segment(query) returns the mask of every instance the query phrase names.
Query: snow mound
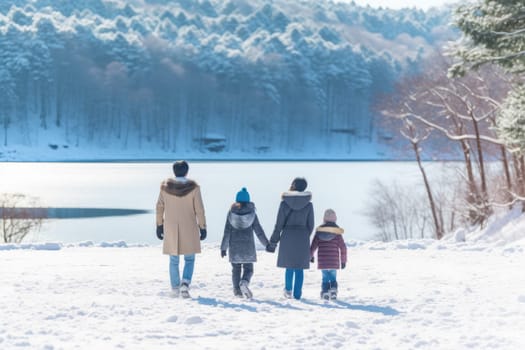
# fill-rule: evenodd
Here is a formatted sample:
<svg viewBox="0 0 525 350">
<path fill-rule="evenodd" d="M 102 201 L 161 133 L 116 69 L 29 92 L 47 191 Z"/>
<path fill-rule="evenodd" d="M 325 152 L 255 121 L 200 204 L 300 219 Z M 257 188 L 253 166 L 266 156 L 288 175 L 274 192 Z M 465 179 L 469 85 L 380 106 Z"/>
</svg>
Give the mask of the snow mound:
<svg viewBox="0 0 525 350">
<path fill-rule="evenodd" d="M 49 251 L 60 250 L 65 247 L 68 248 L 82 247 L 83 248 L 95 247 L 110 248 L 120 248 L 143 247 L 149 247 L 149 244 L 139 243 L 129 243 L 124 241 L 106 242 L 105 241 L 98 243 L 91 241 L 85 241 L 71 244 L 70 243 L 66 244 L 61 242 L 28 243 L 14 244 L 16 243 L 8 243 L 0 244 L 0 251 L 5 250 L 47 250 Z"/>
<path fill-rule="evenodd" d="M 455 242 L 459 244 L 463 242 L 468 243 L 469 246 L 476 245 L 486 248 L 497 247 L 507 247 L 510 245 L 515 245 L 523 247 L 525 240 L 525 215 L 523 215 L 521 206 L 517 206 L 509 211 L 500 215 L 495 215 L 489 219 L 485 227 L 461 228 L 446 236 L 440 241 L 450 243 Z"/>
<path fill-rule="evenodd" d="M 64 244 L 60 243 L 47 242 L 45 243 L 41 243 L 19 244 L 14 244 L 10 243 L 6 244 L 0 244 L 0 250 L 16 250 L 20 249 L 31 250 L 49 250 L 54 251 L 62 249 L 63 245 Z"/>
<path fill-rule="evenodd" d="M 112 247 L 121 247 L 125 248 L 128 247 L 127 243 L 124 241 L 118 241 L 114 242 L 102 242 L 100 243 L 100 247 L 105 247 L 103 248 Z"/>
</svg>

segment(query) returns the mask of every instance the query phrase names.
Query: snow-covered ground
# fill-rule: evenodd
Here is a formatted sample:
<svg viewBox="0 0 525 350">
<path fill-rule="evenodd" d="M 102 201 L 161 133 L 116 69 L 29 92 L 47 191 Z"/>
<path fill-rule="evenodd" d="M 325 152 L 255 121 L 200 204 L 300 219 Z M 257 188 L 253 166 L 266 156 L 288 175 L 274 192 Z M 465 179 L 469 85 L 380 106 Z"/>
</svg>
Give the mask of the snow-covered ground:
<svg viewBox="0 0 525 350">
<path fill-rule="evenodd" d="M 348 241 L 349 266 L 338 275 L 340 287 L 338 302 L 324 302 L 319 299 L 320 273 L 313 266 L 306 272 L 302 301 L 290 300 L 282 296 L 284 272 L 275 266 L 276 256 L 260 249 L 252 283 L 253 301 L 232 296 L 230 264 L 220 257 L 218 244 L 206 242 L 197 258 L 190 300 L 169 297 L 168 258 L 162 255 L 160 246 L 131 246 L 125 242 L 105 243 L 0 245 L 0 349 L 331 349 L 525 349 L 525 273 L 525 239 L 509 241 L 503 244 L 481 239 L 457 243 L 462 234 L 439 242 L 429 240 L 386 243 Z M 519 217 L 499 230 L 500 234 L 511 226 L 521 226 Z"/>
</svg>

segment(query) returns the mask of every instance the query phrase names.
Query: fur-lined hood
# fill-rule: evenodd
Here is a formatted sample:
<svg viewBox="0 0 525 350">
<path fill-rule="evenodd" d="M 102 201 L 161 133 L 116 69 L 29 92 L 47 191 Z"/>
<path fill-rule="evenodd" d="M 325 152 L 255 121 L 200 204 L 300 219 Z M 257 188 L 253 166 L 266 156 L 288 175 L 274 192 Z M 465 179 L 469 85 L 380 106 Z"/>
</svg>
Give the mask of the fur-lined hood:
<svg viewBox="0 0 525 350">
<path fill-rule="evenodd" d="M 166 192 L 169 194 L 176 196 L 181 197 L 185 196 L 193 191 L 198 185 L 195 181 L 191 180 L 183 181 L 178 181 L 172 178 L 170 178 L 162 182 L 161 186 L 161 190 Z"/>
<path fill-rule="evenodd" d="M 256 215 L 255 212 L 255 208 L 254 203 L 250 202 L 243 206 L 239 205 L 238 203 L 234 203 L 231 208 L 228 216 L 228 220 L 232 226 L 236 229 L 245 229 L 249 227 L 253 224 Z"/>
<path fill-rule="evenodd" d="M 299 210 L 305 207 L 310 203 L 312 196 L 311 192 L 307 191 L 302 192 L 296 191 L 287 191 L 282 194 L 282 199 L 288 206 L 294 210 Z"/>
<path fill-rule="evenodd" d="M 338 235 L 342 235 L 344 233 L 344 229 L 339 227 L 334 223 L 328 223 L 320 226 L 316 228 L 316 234 L 320 240 L 327 241 L 328 241 L 334 238 Z"/>
</svg>

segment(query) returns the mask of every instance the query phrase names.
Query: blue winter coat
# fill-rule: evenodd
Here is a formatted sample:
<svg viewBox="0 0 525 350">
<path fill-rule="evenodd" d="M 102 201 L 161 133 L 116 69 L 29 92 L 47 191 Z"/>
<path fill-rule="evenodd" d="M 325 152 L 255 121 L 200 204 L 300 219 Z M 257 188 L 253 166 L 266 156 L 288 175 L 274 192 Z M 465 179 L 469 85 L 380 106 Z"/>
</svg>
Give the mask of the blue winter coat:
<svg viewBox="0 0 525 350">
<path fill-rule="evenodd" d="M 221 250 L 227 250 L 230 263 L 250 263 L 256 261 L 256 253 L 254 237 L 254 231 L 263 246 L 267 246 L 269 242 L 260 224 L 256 214 L 254 204 L 250 202 L 243 205 L 235 202 L 228 213 L 225 226 L 224 233 L 221 245 Z"/>
<path fill-rule="evenodd" d="M 275 246 L 279 241 L 279 247 L 277 265 L 279 267 L 295 269 L 308 269 L 310 262 L 310 236 L 314 228 L 314 217 L 313 206 L 311 202 L 311 192 L 306 192 L 290 191 L 283 193 L 274 230 L 270 240 L 271 244 Z"/>
</svg>

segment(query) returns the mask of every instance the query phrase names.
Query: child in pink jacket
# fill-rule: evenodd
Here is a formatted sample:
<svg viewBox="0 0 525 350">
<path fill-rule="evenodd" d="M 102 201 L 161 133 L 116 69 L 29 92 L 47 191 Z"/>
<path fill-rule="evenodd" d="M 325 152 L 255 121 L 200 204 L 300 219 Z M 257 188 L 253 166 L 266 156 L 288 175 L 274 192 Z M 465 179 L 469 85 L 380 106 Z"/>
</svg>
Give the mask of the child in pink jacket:
<svg viewBox="0 0 525 350">
<path fill-rule="evenodd" d="M 345 231 L 336 224 L 337 218 L 335 211 L 331 209 L 327 209 L 324 214 L 323 225 L 316 228 L 316 232 L 310 248 L 311 262 L 314 262 L 314 255 L 316 250 L 318 250 L 317 255 L 318 269 L 322 270 L 322 279 L 321 298 L 325 300 L 336 299 L 338 286 L 336 277 L 338 268 L 345 269 L 347 260 L 347 249 L 342 235 Z"/>
</svg>

